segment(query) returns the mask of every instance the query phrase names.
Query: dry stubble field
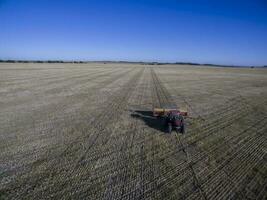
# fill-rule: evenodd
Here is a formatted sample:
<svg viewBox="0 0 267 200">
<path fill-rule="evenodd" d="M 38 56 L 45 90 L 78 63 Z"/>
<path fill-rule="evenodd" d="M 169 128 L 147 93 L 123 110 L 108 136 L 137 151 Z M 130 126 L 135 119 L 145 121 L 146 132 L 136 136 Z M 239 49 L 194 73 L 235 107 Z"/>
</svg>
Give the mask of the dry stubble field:
<svg viewBox="0 0 267 200">
<path fill-rule="evenodd" d="M 0 198 L 13 199 L 84 199 L 246 199 L 266 199 L 267 189 L 267 115 L 267 69 L 248 69 L 183 66 L 154 66 L 131 64 L 108 64 L 92 63 L 90 64 L 0 64 Z M 182 135 L 177 133 L 167 134 L 162 128 L 162 120 L 151 117 L 149 112 L 155 106 L 165 106 L 171 104 L 188 108 L 190 117 L 186 121 L 186 134 Z"/>
</svg>

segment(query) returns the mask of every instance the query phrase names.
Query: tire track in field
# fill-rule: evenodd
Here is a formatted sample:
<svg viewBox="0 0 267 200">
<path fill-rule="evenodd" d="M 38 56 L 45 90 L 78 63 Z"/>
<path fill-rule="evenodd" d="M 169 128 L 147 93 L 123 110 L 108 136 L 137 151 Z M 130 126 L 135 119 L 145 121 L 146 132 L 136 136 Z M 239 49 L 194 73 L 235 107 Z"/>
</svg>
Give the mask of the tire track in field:
<svg viewBox="0 0 267 200">
<path fill-rule="evenodd" d="M 151 67 L 150 70 L 151 70 L 151 74 L 153 83 L 153 107 L 166 108 L 176 108 L 176 105 L 173 100 L 167 89 L 164 86 L 159 79 L 156 73 L 155 72 L 153 67 Z"/>
<path fill-rule="evenodd" d="M 64 111 L 68 108 L 76 104 L 77 95 L 75 98 L 70 98 L 64 99 L 64 103 L 65 104 L 58 102 L 56 107 L 51 111 L 49 112 L 53 113 L 56 113 L 57 115 L 52 114 L 54 119 L 59 119 L 64 118 L 65 113 Z M 34 128 L 33 130 L 31 126 L 31 129 L 27 130 L 23 130 L 27 135 L 22 135 L 22 133 L 17 133 L 21 135 L 20 136 L 24 138 L 24 143 L 32 143 L 37 140 L 39 140 L 40 135 L 38 130 Z M 69 127 L 69 124 L 62 123 L 61 119 L 58 121 L 53 121 L 53 122 L 52 126 L 45 130 L 46 134 L 45 138 L 46 137 L 50 137 L 46 135 L 48 133 L 53 136 L 53 135 L 57 134 L 57 131 L 62 131 L 60 130 Z M 124 76 L 134 70 L 134 68 L 130 69 L 128 69 L 122 73 L 118 73 L 115 77 L 113 76 L 105 80 L 100 82 L 99 84 L 103 86 L 111 84 L 117 81 Z M 73 129 L 74 128 L 81 125 L 81 123 L 89 122 L 92 121 L 91 116 L 87 117 L 89 118 L 83 119 L 78 119 L 83 122 L 78 124 L 74 125 Z M 35 154 L 37 153 L 30 150 L 29 151 L 29 152 L 26 151 L 23 153 L 27 155 L 27 157 Z M 56 144 L 51 148 L 49 148 L 49 152 L 59 148 Z M 91 92 L 98 90 L 98 86 L 95 87 L 93 87 L 89 88 Z M 31 132 L 34 131 L 34 133 L 32 133 L 32 137 L 26 138 L 24 137 L 28 135 L 30 131 Z M 85 98 L 81 98 L 83 103 L 86 99 Z M 42 109 L 47 109 L 49 111 L 49 107 L 46 107 Z M 33 125 L 38 127 L 38 123 Z M 25 121 L 21 120 L 21 124 Z M 7 160 L 10 157 L 6 156 Z M 11 156 L 10 160 L 14 159 Z M 17 127 L 19 127 L 19 125 L 17 122 Z M 42 148 L 38 150 L 42 151 Z M 28 167 L 26 166 L 21 166 L 24 167 Z M 27 117 L 23 117 L 26 118 L 27 121 Z M 29 163 L 30 165 L 33 163 Z M 25 159 L 25 155 L 24 158 L 22 159 Z M 63 101 L 63 99 L 60 100 Z M 89 123 L 88 126 L 90 125 Z"/>
<path fill-rule="evenodd" d="M 100 124 L 96 126 L 101 129 L 101 132 L 96 132 L 96 137 L 93 139 L 91 144 L 85 146 L 89 146 L 85 151 L 81 157 L 77 160 L 75 168 L 72 173 L 77 173 L 79 170 L 82 174 L 82 170 L 84 170 L 83 166 L 87 164 L 88 155 L 90 155 L 89 158 L 93 155 L 96 159 L 90 159 L 90 167 L 89 165 L 87 171 L 93 171 L 95 165 L 103 154 L 96 149 L 96 148 L 100 146 L 105 146 L 108 142 L 110 137 L 111 136 L 107 135 L 112 133 L 107 129 L 103 127 L 101 128 L 101 121 L 106 121 L 101 118 L 101 119 L 96 122 L 99 122 Z M 116 106 L 113 110 L 115 111 L 109 113 L 104 115 L 108 119 L 113 118 L 111 122 L 109 119 L 109 124 L 112 125 L 112 123 L 117 121 L 120 117 L 121 112 L 123 112 L 123 111 L 127 105 L 128 100 L 130 97 L 133 91 L 129 90 L 127 86 L 130 86 L 135 85 L 138 80 L 142 75 L 144 70 L 142 69 L 141 71 L 134 76 L 132 80 L 122 87 L 122 89 L 119 94 L 119 95 L 114 96 L 115 98 L 116 99 L 109 101 Z M 90 186 L 95 181 L 97 181 L 97 179 L 90 179 L 90 177 L 89 176 L 90 183 L 91 181 Z M 100 175 L 94 174 L 95 177 L 99 178 L 102 176 Z M 107 107 L 111 108 L 111 106 L 107 104 Z M 81 190 L 84 188 L 76 188 Z M 96 157 L 95 156 L 95 155 L 101 155 Z M 101 174 L 105 172 L 101 171 Z"/>
<path fill-rule="evenodd" d="M 114 169 L 116 162 L 112 161 L 109 165 L 107 169 L 108 169 L 109 173 L 105 173 L 105 168 L 102 168 L 100 172 L 102 173 L 98 175 L 98 172 L 93 172 L 92 177 L 88 177 L 88 181 L 91 183 L 87 186 L 85 188 L 91 187 L 92 188 L 88 190 L 92 192 L 89 194 L 85 192 L 87 191 L 82 191 L 91 196 L 92 196 L 92 194 L 97 194 L 101 196 L 102 194 L 101 190 L 99 187 L 92 187 L 95 183 L 96 184 L 99 185 L 100 183 L 99 182 L 105 181 L 106 176 L 109 174 L 113 174 L 118 170 L 117 165 Z M 95 165 L 102 156 L 100 156 L 104 154 L 102 152 L 98 151 L 100 149 L 93 148 L 88 150 L 87 155 L 91 155 L 88 157 L 91 158 L 91 156 L 95 156 L 94 157 L 94 159 L 90 159 L 90 164 L 88 171 L 94 171 L 94 167 Z M 127 103 L 133 91 L 134 90 L 129 90 L 126 86 L 130 86 L 136 84 L 137 80 L 137 79 L 134 80 L 136 81 L 132 81 L 127 84 L 127 85 L 123 87 L 126 93 L 127 90 L 128 95 L 123 104 L 119 101 L 116 102 L 121 106 L 122 110 L 121 111 L 123 111 L 125 106 L 127 106 Z M 106 146 L 109 141 L 109 137 L 106 135 L 98 138 L 100 139 L 98 143 L 93 145 L 95 147 L 102 146 Z M 81 168 L 81 170 L 83 170 L 83 166 L 82 162 L 85 161 L 87 162 L 86 157 L 84 155 L 82 158 L 78 160 L 78 162 L 76 166 L 76 168 Z M 120 118 L 120 109 L 113 109 L 116 110 L 116 117 L 117 115 L 119 119 Z M 142 77 L 143 71 L 143 69 L 140 75 L 140 73 L 136 75 L 136 78 L 138 78 Z M 105 160 L 110 158 L 111 154 L 110 153 L 106 159 L 105 157 Z M 80 190 L 84 190 L 85 189 L 82 187 L 76 189 Z M 122 146 L 126 144 L 124 140 Z M 113 113 L 110 114 L 114 117 Z M 109 182 L 113 180 L 111 178 Z M 95 195 L 94 198 L 98 198 Z M 96 155 L 98 156 L 96 158 L 95 155 Z M 111 170 L 115 170 L 116 171 L 111 171 Z M 117 159 L 118 155 L 116 155 Z M 121 160 L 122 162 L 125 160 Z M 119 151 L 118 154 L 120 153 Z"/>
<path fill-rule="evenodd" d="M 236 140 L 238 140 L 237 136 L 236 135 L 231 137 L 228 136 L 228 139 L 227 136 L 223 142 L 224 143 L 220 143 L 213 146 L 217 149 L 212 149 L 211 148 L 210 152 L 214 152 L 215 150 L 221 148 L 221 147 L 226 145 L 227 141 Z M 253 135 L 251 132 L 251 134 L 241 130 L 241 133 L 239 134 L 237 134 L 239 138 L 239 140 L 244 138 L 242 138 L 244 134 L 249 134 L 249 136 Z M 239 116 L 239 117 L 243 118 L 248 115 L 247 114 L 251 112 L 251 109 L 247 109 L 246 112 L 246 114 Z M 256 128 L 257 123 L 252 123 L 254 124 L 250 127 L 248 128 Z M 263 118 L 259 120 L 259 123 L 262 123 L 263 120 L 265 120 L 265 118 Z M 215 133 L 219 131 L 217 128 L 214 133 L 215 137 L 217 133 Z M 239 111 L 235 111 L 236 113 L 240 113 L 242 114 L 241 110 L 244 110 L 242 109 Z M 260 130 L 265 127 L 264 126 L 264 124 L 263 127 L 258 127 L 259 131 Z M 230 123 L 227 124 L 229 125 L 222 127 L 225 128 L 229 127 Z M 234 189 L 235 187 L 236 189 L 234 181 L 232 184 Z M 200 150 L 198 151 L 203 153 L 203 150 L 199 149 Z M 206 138 L 206 137 L 202 139 L 203 140 L 207 139 Z M 231 179 L 228 179 L 230 182 L 231 184 Z M 195 157 L 198 157 L 196 153 Z M 223 119 L 221 119 L 218 121 L 222 120 L 223 122 Z M 226 175 L 227 178 L 227 173 L 225 173 Z M 230 114 L 230 116 L 234 116 L 232 115 Z M 233 118 L 232 118 L 233 120 L 235 119 Z M 237 118 L 239 119 L 241 118 Z M 192 146 L 192 143 L 191 144 Z"/>
<path fill-rule="evenodd" d="M 61 97 L 54 102 L 53 101 L 53 106 L 54 104 L 58 105 L 57 107 L 53 109 L 53 112 L 57 111 L 61 114 L 64 115 L 64 113 L 63 113 L 66 108 L 70 107 L 70 105 L 74 105 L 75 103 L 79 103 L 83 100 L 84 102 L 84 99 L 80 98 L 82 99 L 78 101 L 77 99 L 80 99 L 77 97 L 84 95 L 83 93 L 81 94 L 75 95 L 75 98 L 71 98 Z M 100 76 L 100 74 L 92 77 L 87 78 L 86 83 L 87 83 L 92 80 L 98 79 L 102 74 L 102 72 Z M 18 127 L 22 126 L 24 123 L 24 121 L 22 120 L 18 122 L 16 124 L 17 128 Z M 51 106 L 51 102 L 49 105 L 45 105 L 41 107 L 42 108 L 45 110 L 49 110 L 49 106 Z M 94 91 L 100 88 L 97 87 L 95 86 L 92 87 L 90 89 L 90 87 L 87 89 Z M 69 87 L 68 85 L 61 85 L 63 86 L 59 89 L 62 90 L 64 90 L 64 88 L 68 88 L 67 90 L 69 90 Z M 124 74 L 117 74 L 116 77 L 118 78 L 122 76 L 124 76 Z M 8 103 L 3 105 L 8 106 L 8 104 L 12 104 L 12 106 L 16 106 L 11 102 Z M 105 85 L 106 81 L 101 82 L 99 83 L 103 88 L 103 82 Z M 8 126 L 8 124 L 3 124 L 3 127 Z M 23 115 L 26 120 L 28 116 L 26 115 L 27 116 Z M 63 101 L 67 102 L 63 104 L 62 101 Z M 29 115 L 33 114 L 32 113 L 32 112 L 28 114 Z M 41 108 L 39 106 L 38 109 L 40 109 Z M 22 131 L 20 128 L 20 132 Z M 21 105 L 21 102 L 17 102 L 20 103 Z M 107 73 L 104 74 L 107 75 Z M 39 101 L 38 98 L 37 101 Z M 2 113 L 5 114 L 5 112 Z M 113 79 L 116 80 L 118 79 Z M 73 93 L 72 94 L 73 96 Z M 36 99 L 35 100 L 36 102 Z M 28 101 L 27 102 L 28 104 Z"/>
<path fill-rule="evenodd" d="M 191 104 L 179 91 L 177 93 L 177 90 L 174 86 L 177 84 L 173 81 L 168 81 L 164 80 L 164 84 L 165 83 L 170 87 L 171 91 L 176 91 L 172 96 L 175 96 L 175 98 L 181 99 L 184 103 L 185 104 L 187 109 L 189 108 L 189 110 L 188 111 L 195 114 L 201 121 L 205 121 L 205 120 L 200 114 Z"/>
<path fill-rule="evenodd" d="M 203 156 L 200 154 L 204 152 L 200 149 L 200 153 L 198 154 L 191 155 L 192 159 L 191 158 L 192 165 L 194 165 L 198 163 L 200 161 L 202 162 L 203 159 L 205 159 L 206 155 Z M 257 127 L 253 126 L 249 127 L 248 130 L 252 131 L 256 128 L 258 130 L 262 130 L 262 125 L 264 128 L 264 122 L 262 120 L 264 119 L 260 119 L 259 122 L 259 126 L 260 124 L 259 128 L 256 122 L 255 125 L 257 125 Z M 171 181 L 170 180 L 175 181 L 176 177 L 175 179 L 174 174 L 172 178 L 170 177 L 168 176 L 171 175 L 171 171 L 168 171 L 163 177 L 167 178 L 169 181 Z M 177 165 L 175 170 L 177 171 L 177 168 L 181 170 L 182 170 L 182 166 Z M 203 175 L 201 174 L 202 178 L 203 177 L 207 176 L 204 173 Z M 250 133 L 246 133 L 249 135 L 247 136 L 252 136 L 250 135 L 254 132 Z M 179 176 L 179 182 L 182 178 L 182 176 Z M 201 179 L 200 184 L 201 186 L 203 183 Z M 167 184 L 171 184 L 171 182 L 167 182 L 165 183 Z M 240 139 L 236 138 L 237 141 Z M 211 152 L 213 151 L 211 148 Z M 237 147 L 240 145 L 235 146 Z M 243 175 L 240 176 L 243 177 Z M 191 193 L 190 191 L 189 194 Z M 184 195 L 186 194 L 185 192 Z M 244 132 L 243 134 L 245 134 Z M 246 149 L 245 147 L 244 149 Z M 163 157 L 165 157 L 164 155 Z M 235 184 L 234 182 L 233 184 Z M 252 128 L 254 129 L 251 129 Z M 188 175 L 187 176 L 188 178 Z M 168 178 L 169 177 L 169 179 Z"/>
<path fill-rule="evenodd" d="M 239 102 L 235 102 L 231 105 L 226 108 L 228 109 L 222 109 L 217 112 L 216 115 L 213 120 L 204 123 L 199 127 L 198 125 L 198 131 L 194 130 L 195 135 L 199 135 L 200 137 L 196 137 L 200 139 L 200 140 L 193 139 L 191 143 L 189 144 L 189 148 L 197 142 L 197 141 L 204 140 L 212 134 L 214 135 L 218 134 L 218 131 L 221 130 L 228 128 L 233 122 L 234 121 L 242 119 L 248 115 L 253 109 L 255 106 L 259 106 L 264 104 L 265 103 L 261 104 L 252 106 L 248 105 L 245 101 L 245 99 L 236 98 Z M 200 159 L 195 160 L 191 165 L 191 169 L 194 179 L 194 181 L 200 192 L 201 192 L 202 198 L 207 199 L 207 195 L 206 194 L 202 188 L 202 184 L 199 180 L 193 167 L 193 164 L 194 164 L 199 161 L 204 159 L 205 157 L 201 156 Z M 161 89 L 155 90 L 154 88 L 155 93 L 154 98 L 154 103 L 156 101 L 157 103 L 157 98 L 161 98 Z M 184 142 L 179 137 L 179 142 L 186 155 L 187 159 L 189 157 L 187 148 L 185 148 L 183 144 Z M 158 100 L 159 104 L 159 105 L 163 104 L 164 100 L 165 99 L 161 100 Z M 241 105 L 240 104 L 240 101 L 242 105 L 237 107 L 237 105 Z M 197 153 L 194 157 L 198 157 Z M 185 137 L 191 137 L 192 135 L 188 136 Z M 231 184 L 235 185 L 235 182 Z M 200 135 L 199 132 L 203 133 Z M 156 79 L 154 78 L 154 80 L 158 80 Z M 159 84 L 156 85 L 159 86 Z M 203 151 L 200 152 L 203 153 Z"/>
<path fill-rule="evenodd" d="M 120 116 L 120 113 L 124 110 L 129 97 L 132 91 L 127 89 L 127 87 L 124 87 L 110 98 L 108 102 L 106 103 L 104 108 L 102 108 L 103 112 L 94 120 L 93 126 L 98 131 L 90 133 L 89 137 L 82 138 L 85 140 L 85 144 L 83 146 L 87 147 L 82 154 L 78 157 L 74 163 L 76 163 L 74 167 L 68 167 L 71 169 L 68 173 L 68 177 L 72 177 L 72 175 L 80 173 L 83 168 L 82 163 L 84 159 L 86 154 L 90 154 L 90 149 L 99 145 L 104 145 L 108 141 L 110 132 L 106 126 L 106 124 L 101 124 L 108 120 L 110 127 L 114 121 L 115 123 Z M 135 84 L 140 77 L 143 72 L 143 68 L 131 78 L 126 85 L 130 86 L 131 85 Z M 59 184 L 65 185 L 68 181 L 67 177 L 62 177 Z M 72 166 L 73 162 L 71 161 L 69 166 Z M 93 163 L 89 166 L 94 167 Z M 74 151 L 78 151 L 75 148 Z M 73 149 L 71 153 L 73 155 Z M 90 169 L 87 170 L 90 171 Z"/>
<path fill-rule="evenodd" d="M 89 123 L 96 128 L 98 128 L 103 125 L 100 124 L 103 119 L 105 116 L 105 112 L 110 113 L 107 115 L 111 116 L 118 111 L 115 110 L 126 104 L 120 104 L 123 102 L 127 99 L 131 91 L 124 88 L 121 90 L 123 91 L 119 91 L 114 94 L 110 97 L 108 98 L 107 102 L 107 106 L 104 107 L 100 110 L 104 110 L 101 112 L 99 112 L 99 115 L 95 117 L 93 121 Z M 17 183 L 21 182 L 25 179 L 25 183 L 22 183 L 20 187 L 18 183 L 16 187 L 12 186 L 6 188 L 12 188 L 18 190 L 25 188 L 25 184 L 30 186 L 23 192 L 18 193 L 18 195 L 22 195 L 27 193 L 31 190 L 38 186 L 35 184 L 41 185 L 42 182 L 47 181 L 48 181 L 47 178 L 52 178 L 51 175 L 56 175 L 56 172 L 50 168 L 55 168 L 57 165 L 52 164 L 50 160 L 50 167 L 47 168 L 39 174 L 34 174 L 34 176 L 33 177 L 29 177 L 21 178 L 23 177 L 18 177 L 18 179 L 22 178 L 23 179 L 17 182 Z M 66 149 L 56 157 L 61 159 L 56 161 L 54 157 L 54 159 L 56 163 L 60 163 L 62 159 L 67 156 L 71 155 L 76 151 L 77 151 L 78 140 L 82 141 L 86 139 L 86 133 L 85 135 L 76 139 L 68 145 Z M 129 85 L 134 84 L 139 77 L 142 72 L 142 71 L 138 70 L 140 71 L 132 77 L 128 83 Z M 115 76 L 117 77 L 113 77 L 105 82 L 111 82 L 116 81 L 119 77 Z M 93 141 L 97 139 L 99 137 L 95 137 L 90 139 L 90 141 Z M 130 72 L 128 70 L 125 74 L 125 75 Z M 134 69 L 129 70 L 133 72 Z M 74 152 L 72 151 L 73 149 L 74 147 Z M 121 74 L 117 76 L 121 76 Z"/>
<path fill-rule="evenodd" d="M 137 147 L 136 143 L 133 147 L 133 142 L 136 142 L 140 135 L 145 135 L 140 127 L 140 123 L 136 120 L 135 120 L 126 127 L 121 132 L 115 132 L 117 140 L 111 141 L 107 145 L 111 147 L 101 150 L 103 152 L 93 152 L 94 159 L 91 159 L 86 162 L 90 162 L 97 160 L 101 158 L 101 162 L 105 161 L 105 165 L 101 165 L 96 171 L 94 171 L 91 177 L 88 177 L 88 181 L 91 189 L 86 189 L 86 185 L 87 181 L 83 184 L 85 188 L 81 187 L 79 189 L 79 193 L 88 194 L 85 190 L 89 190 L 91 194 L 95 194 L 94 198 L 107 198 L 109 199 L 124 198 L 130 195 L 131 197 L 139 195 L 136 189 L 132 188 L 135 180 L 129 180 L 130 175 L 133 171 L 132 167 L 137 168 L 137 166 L 131 166 L 134 158 L 138 164 L 139 162 L 139 153 L 135 154 L 132 153 Z M 147 88 L 149 81 L 146 76 L 147 70 L 145 70 L 144 75 L 140 81 L 141 83 L 145 80 L 145 84 L 138 84 L 131 96 L 130 101 L 131 102 L 140 102 L 145 100 L 145 94 L 148 92 Z M 111 144 L 116 141 L 116 147 Z M 116 151 L 109 151 L 115 149 L 119 149 Z M 120 129 L 120 126 L 116 128 Z M 129 106 L 133 104 L 130 103 Z"/>
<path fill-rule="evenodd" d="M 236 135 L 231 137 L 228 136 L 228 139 L 227 137 L 223 137 L 225 138 L 223 142 L 218 144 L 216 144 L 214 145 L 215 149 L 209 149 L 210 153 L 214 152 L 216 149 L 220 149 L 227 144 L 227 140 L 229 142 L 231 142 L 231 140 L 237 140 Z M 240 134 L 238 134 L 239 140 L 242 139 L 243 135 L 249 134 L 249 136 L 253 135 L 251 132 L 251 134 L 241 130 Z M 194 157 L 198 158 L 198 154 L 201 155 L 201 153 L 205 154 L 205 150 L 204 153 L 203 151 L 202 149 L 199 149 L 199 153 L 195 154 Z M 216 136 L 217 132 L 219 132 L 219 129 L 215 129 L 214 132 L 213 136 Z M 256 126 L 257 122 L 250 127 L 248 128 L 256 128 Z M 230 123 L 228 123 L 227 126 L 223 126 L 222 128 L 226 128 L 229 127 Z M 245 114 L 238 117 L 244 118 L 244 117 L 248 115 Z M 262 123 L 263 120 L 265 120 L 265 118 L 259 120 L 259 123 Z M 235 182 L 232 183 L 234 189 L 238 187 L 235 187 Z M 229 183 L 231 183 L 231 179 L 228 178 Z M 260 131 L 262 127 L 258 127 L 258 128 Z M 206 139 L 206 137 L 202 139 L 202 141 Z M 250 109 L 249 108 L 247 113 L 249 113 Z M 236 111 L 237 113 L 241 112 L 242 113 L 241 111 Z M 227 173 L 225 173 L 226 175 L 227 178 Z M 192 142 L 191 145 L 193 144 Z M 237 118 L 239 119 L 241 118 Z"/>
<path fill-rule="evenodd" d="M 159 102 L 159 106 L 165 108 L 163 107 L 169 106 L 173 107 L 177 107 L 174 102 L 174 101 L 168 91 L 161 82 L 157 76 L 153 68 L 151 68 L 151 72 L 153 81 L 154 88 L 153 91 L 154 93 L 153 98 L 154 96 L 153 102 L 157 101 Z M 188 168 L 193 177 L 195 187 L 197 187 L 201 195 L 204 199 L 207 199 L 205 192 L 204 192 L 199 183 L 198 177 L 197 176 L 189 159 L 189 154 L 186 147 L 185 148 L 185 143 L 177 134 L 176 136 L 182 149 L 186 156 Z"/>
<path fill-rule="evenodd" d="M 188 149 L 187 145 L 188 146 L 185 142 L 178 134 L 179 133 L 176 133 L 176 137 L 179 143 L 182 148 L 183 151 L 186 156 L 186 161 L 188 165 L 190 170 L 193 177 L 195 187 L 198 188 L 199 191 L 203 199 L 207 200 L 207 196 L 201 185 L 199 181 L 199 179 L 196 172 L 195 171 L 193 167 L 193 164 L 190 158 L 189 151 L 188 153 Z"/>
<path fill-rule="evenodd" d="M 130 180 L 128 176 L 132 173 L 131 166 L 130 167 L 132 156 L 133 156 L 131 152 L 134 148 L 133 143 L 139 133 L 140 129 L 139 125 L 140 127 L 139 121 L 135 119 L 130 125 L 131 128 L 124 133 L 121 137 L 126 137 L 121 146 L 116 157 L 115 161 L 113 161 L 109 164 L 113 163 L 111 169 L 109 168 L 107 173 L 112 175 L 108 178 L 107 185 L 103 198 L 104 199 L 113 199 L 124 198 L 129 194 L 129 190 L 131 191 L 135 188 L 131 188 L 131 182 L 138 178 L 137 176 L 134 180 Z M 144 99 L 144 95 L 146 94 L 149 81 L 146 76 L 147 68 L 145 68 L 144 76 L 143 76 L 135 90 L 130 101 L 134 102 L 138 105 L 141 105 Z M 132 197 L 136 199 L 136 194 L 132 194 Z M 144 82 L 144 84 L 140 84 Z M 128 104 L 131 105 L 133 104 Z"/>
<path fill-rule="evenodd" d="M 134 76 L 126 85 L 127 86 L 123 87 L 122 91 L 119 92 L 123 94 L 125 93 L 125 95 L 121 95 L 124 97 L 119 97 L 119 95 L 115 95 L 114 99 L 111 100 L 111 102 L 114 102 L 115 102 L 115 107 L 112 109 L 115 110 L 112 112 L 105 113 L 104 117 L 112 123 L 118 120 L 114 119 L 114 116 L 115 112 L 117 116 L 118 114 L 118 119 L 120 115 L 126 107 L 127 106 L 127 102 L 132 92 L 132 90 L 128 90 L 128 87 L 126 87 L 134 84 L 135 83 L 136 85 L 137 80 L 141 77 L 144 72 L 144 70 L 142 70 Z M 97 120 L 97 122 L 100 124 L 94 124 L 94 126 L 98 127 L 102 127 L 101 126 L 103 127 L 99 129 L 104 129 L 104 126 L 106 125 L 102 125 L 103 122 L 101 121 L 106 121 L 101 118 L 101 120 Z M 102 109 L 106 111 L 108 108 L 112 108 L 114 105 L 113 103 L 111 104 L 113 105 L 107 105 L 107 107 L 106 109 Z M 101 142 L 102 145 L 106 144 L 108 142 L 109 138 L 110 137 L 106 137 L 105 140 L 107 140 L 103 143 Z M 78 163 L 82 161 L 83 155 L 78 161 Z M 112 122 L 110 119 L 113 117 Z M 100 135 L 96 136 L 98 137 L 102 136 Z M 90 145 L 91 148 L 94 145 Z M 90 148 L 87 149 L 87 150 L 88 151 Z M 93 144 L 95 143 L 94 141 Z M 86 152 L 85 153 L 86 155 Z"/>
</svg>

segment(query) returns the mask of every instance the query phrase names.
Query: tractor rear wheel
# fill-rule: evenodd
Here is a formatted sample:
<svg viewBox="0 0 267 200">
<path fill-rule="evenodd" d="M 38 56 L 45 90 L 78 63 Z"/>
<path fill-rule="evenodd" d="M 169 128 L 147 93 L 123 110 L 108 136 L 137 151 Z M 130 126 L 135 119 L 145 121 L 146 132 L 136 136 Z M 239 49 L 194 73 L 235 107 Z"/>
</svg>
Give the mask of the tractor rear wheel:
<svg viewBox="0 0 267 200">
<path fill-rule="evenodd" d="M 185 125 L 183 124 L 180 129 L 180 131 L 183 135 L 185 132 Z"/>
</svg>

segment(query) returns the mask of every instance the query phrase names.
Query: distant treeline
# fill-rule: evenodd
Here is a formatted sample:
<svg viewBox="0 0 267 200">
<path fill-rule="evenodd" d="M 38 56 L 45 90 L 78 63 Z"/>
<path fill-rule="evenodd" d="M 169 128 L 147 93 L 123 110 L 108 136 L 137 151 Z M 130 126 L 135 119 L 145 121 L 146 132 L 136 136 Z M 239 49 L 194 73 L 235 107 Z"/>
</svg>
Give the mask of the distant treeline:
<svg viewBox="0 0 267 200">
<path fill-rule="evenodd" d="M 205 64 L 186 62 L 176 62 L 172 63 L 166 62 L 145 62 L 139 61 L 141 62 L 122 61 L 72 61 L 54 60 L 0 60 L 0 63 L 41 63 L 73 63 L 77 64 L 88 63 L 105 63 L 103 64 L 112 63 L 123 63 L 134 64 L 153 65 L 189 65 L 202 66 L 221 67 L 242 67 L 251 68 L 260 67 L 267 68 L 267 65 L 261 66 L 235 66 L 227 65 L 209 64 Z"/>
<path fill-rule="evenodd" d="M 0 62 L 11 63 L 86 63 L 88 62 L 78 61 L 69 61 L 53 60 L 0 60 Z"/>
</svg>

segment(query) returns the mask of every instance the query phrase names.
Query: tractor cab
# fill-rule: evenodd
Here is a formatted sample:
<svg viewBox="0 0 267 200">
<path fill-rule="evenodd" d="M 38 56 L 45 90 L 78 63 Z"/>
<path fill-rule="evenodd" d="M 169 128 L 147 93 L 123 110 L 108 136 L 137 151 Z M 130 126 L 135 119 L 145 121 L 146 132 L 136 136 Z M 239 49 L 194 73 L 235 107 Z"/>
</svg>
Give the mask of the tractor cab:
<svg viewBox="0 0 267 200">
<path fill-rule="evenodd" d="M 184 119 L 181 113 L 179 113 L 181 112 L 177 110 L 173 110 L 169 112 L 166 117 L 166 124 L 168 132 L 171 133 L 172 130 L 174 129 L 179 132 L 184 133 Z"/>
<path fill-rule="evenodd" d="M 174 108 L 154 108 L 153 111 L 153 116 L 156 117 L 164 117 L 165 121 L 165 125 L 167 128 L 167 130 L 170 134 L 173 129 L 175 129 L 178 133 L 178 131 L 181 133 L 185 133 L 185 129 L 184 118 L 185 118 L 189 115 L 188 114 L 187 110 Z"/>
</svg>

